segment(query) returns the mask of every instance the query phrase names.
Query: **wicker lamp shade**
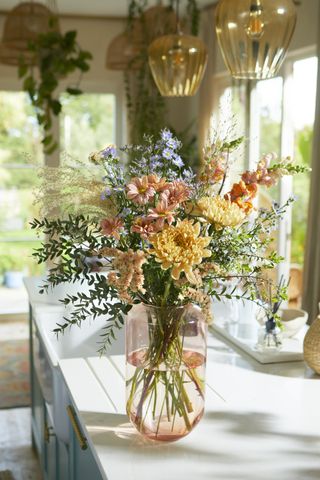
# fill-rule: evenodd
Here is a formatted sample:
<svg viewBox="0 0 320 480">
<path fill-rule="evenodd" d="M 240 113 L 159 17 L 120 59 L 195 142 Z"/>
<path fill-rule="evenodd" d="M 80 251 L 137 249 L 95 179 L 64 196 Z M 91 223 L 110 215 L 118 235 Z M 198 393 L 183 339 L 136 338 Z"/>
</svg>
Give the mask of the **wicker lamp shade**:
<svg viewBox="0 0 320 480">
<path fill-rule="evenodd" d="M 148 51 L 149 55 L 149 63 L 154 80 L 162 96 L 174 97 L 191 96 L 196 93 L 203 77 L 207 62 L 207 51 L 203 42 L 198 38 L 193 36 L 180 34 L 162 36 L 155 40 L 150 46 Z"/>
<path fill-rule="evenodd" d="M 0 43 L 0 63 L 7 65 L 13 66 L 17 66 L 19 65 L 22 58 L 23 57 L 24 62 L 28 64 L 33 64 L 33 55 L 29 52 L 23 52 L 23 53 L 19 50 L 11 48 L 6 48 L 2 45 Z"/>
<path fill-rule="evenodd" d="M 45 5 L 34 2 L 26 2 L 20 4 L 9 12 L 5 22 L 2 43 L 5 48 L 14 48 L 20 50 L 25 50 L 29 41 L 34 39 L 38 34 L 45 33 L 50 29 L 49 21 L 53 14 Z"/>
<path fill-rule="evenodd" d="M 167 33 L 174 32 L 176 27 L 176 16 L 173 10 L 163 6 L 159 5 L 150 8 L 144 12 L 141 18 L 134 21 L 130 29 L 115 37 L 109 45 L 106 58 L 106 68 L 113 70 L 124 70 L 128 69 L 132 70 L 139 69 L 143 60 L 141 57 L 143 49 L 151 43 L 156 38 Z"/>
<path fill-rule="evenodd" d="M 232 76 L 236 78 L 259 79 L 265 79 L 273 77 L 279 69 L 283 61 L 293 34 L 296 22 L 296 10 L 292 0 L 220 0 L 216 9 L 216 31 L 221 51 L 226 65 Z"/>
<path fill-rule="evenodd" d="M 138 24 L 135 23 L 131 31 L 126 31 L 116 36 L 110 43 L 108 47 L 106 59 L 106 68 L 112 70 L 124 70 L 129 69 L 134 70 L 139 68 L 141 61 L 139 57 L 141 51 L 142 39 L 142 34 Z"/>
<path fill-rule="evenodd" d="M 58 29 L 58 24 L 56 21 L 54 26 L 50 25 L 50 21 L 53 17 L 53 13 L 44 5 L 36 2 L 24 2 L 12 9 L 8 14 L 5 21 L 4 26 L 2 41 L 0 45 L 0 62 L 10 65 L 18 65 L 22 53 L 26 62 L 32 62 L 32 57 L 28 51 L 28 43 L 37 37 L 38 34 L 44 33 L 54 29 Z"/>
</svg>

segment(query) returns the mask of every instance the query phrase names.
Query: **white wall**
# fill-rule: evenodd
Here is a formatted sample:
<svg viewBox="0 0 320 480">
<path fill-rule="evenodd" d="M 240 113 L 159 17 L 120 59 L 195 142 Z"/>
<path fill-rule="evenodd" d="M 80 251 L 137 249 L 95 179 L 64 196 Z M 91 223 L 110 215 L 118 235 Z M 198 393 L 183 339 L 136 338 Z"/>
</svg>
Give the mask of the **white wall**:
<svg viewBox="0 0 320 480">
<path fill-rule="evenodd" d="M 124 113 L 123 82 L 123 72 L 110 71 L 105 68 L 106 53 L 109 42 L 124 29 L 125 21 L 100 19 L 81 19 L 61 18 L 61 30 L 77 29 L 79 42 L 82 47 L 92 52 L 94 56 L 90 71 L 84 75 L 81 85 L 84 91 L 116 92 L 122 100 L 121 108 Z M 302 4 L 298 9 L 298 17 L 297 26 L 290 47 L 290 51 L 316 45 L 320 0 L 302 0 Z M 173 99 L 168 99 L 168 124 L 172 125 L 176 130 L 181 131 L 194 120 L 194 132 L 197 128 L 199 94 L 194 97 Z M 17 68 L 0 65 L 0 89 L 20 89 L 20 83 L 17 78 Z M 215 72 L 222 72 L 226 71 L 219 49 L 217 49 Z M 0 32 L 2 32 L 4 17 L 0 15 Z M 205 10 L 203 15 L 207 14 Z"/>
<path fill-rule="evenodd" d="M 117 20 L 81 19 L 63 18 L 59 20 L 63 32 L 70 30 L 77 30 L 78 34 L 78 40 L 82 48 L 90 51 L 93 55 L 93 59 L 90 71 L 83 76 L 83 86 L 100 85 L 107 91 L 109 86 L 113 87 L 122 85 L 122 72 L 108 71 L 105 67 L 106 50 L 109 43 L 115 36 L 123 30 L 125 23 Z M 7 66 L 0 64 L 0 89 L 9 88 L 19 88 L 20 84 L 17 78 L 17 69 L 11 66 Z M 4 16 L 0 15 L 0 34 L 2 35 L 4 20 Z"/>
</svg>

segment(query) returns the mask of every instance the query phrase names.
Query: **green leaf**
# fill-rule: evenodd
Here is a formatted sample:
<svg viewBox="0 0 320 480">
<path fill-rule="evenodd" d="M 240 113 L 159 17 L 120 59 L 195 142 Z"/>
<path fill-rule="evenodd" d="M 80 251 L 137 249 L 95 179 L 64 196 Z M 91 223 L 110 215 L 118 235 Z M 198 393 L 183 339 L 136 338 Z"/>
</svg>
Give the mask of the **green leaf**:
<svg viewBox="0 0 320 480">
<path fill-rule="evenodd" d="M 78 88 L 70 87 L 69 87 L 65 90 L 71 95 L 78 95 L 82 94 L 82 90 Z"/>
<path fill-rule="evenodd" d="M 61 103 L 57 100 L 51 100 L 50 102 L 50 106 L 54 114 L 55 115 L 59 115 L 59 114 L 61 111 L 62 107 Z"/>
<path fill-rule="evenodd" d="M 50 144 L 53 140 L 53 136 L 52 135 L 48 135 L 44 137 L 42 141 L 43 145 L 46 146 Z"/>
<path fill-rule="evenodd" d="M 34 93 L 35 89 L 35 81 L 33 77 L 32 76 L 28 76 L 24 81 L 23 84 L 23 89 L 28 92 L 29 92 L 30 95 Z"/>
<path fill-rule="evenodd" d="M 69 46 L 73 44 L 75 41 L 77 34 L 78 33 L 74 30 L 72 31 L 70 31 L 66 32 L 64 36 L 65 44 Z"/>
<path fill-rule="evenodd" d="M 28 67 L 23 61 L 19 63 L 18 70 L 18 77 L 21 78 L 25 76 L 27 74 L 28 70 Z"/>
<path fill-rule="evenodd" d="M 54 142 L 50 147 L 45 149 L 45 154 L 49 155 L 53 153 L 58 147 L 58 146 L 57 142 Z"/>
</svg>

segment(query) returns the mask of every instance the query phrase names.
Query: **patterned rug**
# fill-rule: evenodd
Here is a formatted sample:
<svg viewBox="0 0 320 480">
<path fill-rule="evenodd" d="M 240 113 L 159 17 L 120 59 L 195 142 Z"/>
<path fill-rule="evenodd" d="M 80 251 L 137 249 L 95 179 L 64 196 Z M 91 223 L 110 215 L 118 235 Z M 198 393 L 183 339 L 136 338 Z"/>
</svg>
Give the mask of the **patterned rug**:
<svg viewBox="0 0 320 480">
<path fill-rule="evenodd" d="M 10 408 L 26 406 L 30 405 L 29 363 L 29 347 L 27 339 L 16 339 L 12 340 L 0 341 L 0 408 Z"/>
<path fill-rule="evenodd" d="M 5 470 L 7 471 L 0 471 L 0 480 L 14 480 L 14 478 L 9 470 Z"/>
</svg>

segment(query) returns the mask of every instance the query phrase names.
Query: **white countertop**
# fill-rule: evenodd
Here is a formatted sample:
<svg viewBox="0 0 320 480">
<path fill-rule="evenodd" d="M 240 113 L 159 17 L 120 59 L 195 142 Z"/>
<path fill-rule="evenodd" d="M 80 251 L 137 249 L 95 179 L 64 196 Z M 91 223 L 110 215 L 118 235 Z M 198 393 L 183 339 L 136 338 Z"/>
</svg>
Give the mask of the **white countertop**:
<svg viewBox="0 0 320 480">
<path fill-rule="evenodd" d="M 178 442 L 163 445 L 149 442 L 141 437 L 129 423 L 125 411 L 124 357 L 120 355 L 101 358 L 97 357 L 60 360 L 59 365 L 77 410 L 85 434 L 104 478 L 110 480 L 205 480 L 209 479 L 222 480 L 312 480 L 320 478 L 320 385 L 318 377 L 305 367 L 303 361 L 264 366 L 231 348 L 210 333 L 209 340 L 207 374 L 206 409 L 205 416 L 191 434 Z"/>
</svg>

